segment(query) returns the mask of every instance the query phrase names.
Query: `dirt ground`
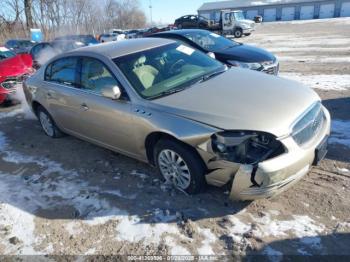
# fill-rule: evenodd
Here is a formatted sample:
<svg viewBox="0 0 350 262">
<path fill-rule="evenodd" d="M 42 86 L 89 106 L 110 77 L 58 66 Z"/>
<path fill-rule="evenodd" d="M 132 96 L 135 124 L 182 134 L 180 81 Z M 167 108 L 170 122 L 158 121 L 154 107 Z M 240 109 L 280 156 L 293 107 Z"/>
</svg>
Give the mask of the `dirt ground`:
<svg viewBox="0 0 350 262">
<path fill-rule="evenodd" d="M 147 165 L 69 136 L 59 139 L 51 139 L 45 136 L 38 123 L 30 114 L 25 105 L 0 109 L 0 254 L 104 255 L 126 254 L 131 255 L 213 255 L 244 256 L 248 259 L 253 255 L 266 255 L 267 260 L 280 261 L 283 255 L 350 255 L 350 55 L 350 19 L 335 19 L 323 21 L 262 24 L 251 36 L 238 40 L 265 48 L 276 54 L 281 62 L 281 76 L 298 80 L 312 87 L 321 97 L 325 106 L 330 110 L 333 120 L 329 151 L 326 159 L 295 186 L 274 199 L 240 203 L 229 202 L 227 189 L 210 187 L 205 193 L 190 197 L 178 191 L 164 187 L 155 170 Z"/>
</svg>

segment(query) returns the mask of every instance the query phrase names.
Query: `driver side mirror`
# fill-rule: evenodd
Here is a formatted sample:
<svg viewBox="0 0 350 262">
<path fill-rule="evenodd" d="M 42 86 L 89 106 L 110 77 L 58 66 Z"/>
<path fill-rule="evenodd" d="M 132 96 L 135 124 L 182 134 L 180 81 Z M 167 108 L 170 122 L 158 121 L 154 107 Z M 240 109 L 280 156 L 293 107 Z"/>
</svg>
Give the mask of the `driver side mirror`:
<svg viewBox="0 0 350 262">
<path fill-rule="evenodd" d="M 113 100 L 118 100 L 121 96 L 121 91 L 119 87 L 117 86 L 112 86 L 114 87 L 103 88 L 102 91 L 102 96 L 107 97 L 105 98 L 109 98 Z"/>
</svg>

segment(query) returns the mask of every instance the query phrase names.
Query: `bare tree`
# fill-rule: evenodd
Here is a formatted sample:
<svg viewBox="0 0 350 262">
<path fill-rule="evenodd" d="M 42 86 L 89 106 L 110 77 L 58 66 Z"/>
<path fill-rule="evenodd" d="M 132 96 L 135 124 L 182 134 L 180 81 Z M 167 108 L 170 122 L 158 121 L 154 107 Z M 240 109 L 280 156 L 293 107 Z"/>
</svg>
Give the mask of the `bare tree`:
<svg viewBox="0 0 350 262">
<path fill-rule="evenodd" d="M 32 8 L 32 0 L 24 0 L 24 7 L 26 19 L 26 25 L 28 32 L 32 27 L 33 29 L 33 25 Z"/>
<path fill-rule="evenodd" d="M 141 8 L 138 0 L 37 0 L 0 0 L 1 4 L 5 4 L 5 8 L 0 8 L 0 42 L 4 42 L 7 38 L 14 37 L 23 37 L 27 35 L 30 28 L 36 27 L 41 28 L 44 35 L 47 40 L 51 39 L 58 35 L 71 34 L 96 34 L 105 32 L 113 28 L 128 29 L 145 27 L 146 22 L 146 16 Z"/>
</svg>

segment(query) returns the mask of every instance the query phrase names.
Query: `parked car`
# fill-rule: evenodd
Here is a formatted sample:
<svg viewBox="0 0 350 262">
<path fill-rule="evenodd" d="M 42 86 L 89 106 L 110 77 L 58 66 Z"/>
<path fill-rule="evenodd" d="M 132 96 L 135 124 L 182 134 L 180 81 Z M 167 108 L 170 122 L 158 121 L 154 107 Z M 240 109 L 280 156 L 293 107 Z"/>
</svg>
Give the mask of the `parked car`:
<svg viewBox="0 0 350 262">
<path fill-rule="evenodd" d="M 124 33 L 119 33 L 121 34 L 115 33 L 109 33 L 107 34 L 102 34 L 100 37 L 100 42 L 105 43 L 103 42 L 119 41 L 124 40 L 126 36 Z"/>
<path fill-rule="evenodd" d="M 263 49 L 240 43 L 234 41 L 206 30 L 194 29 L 186 29 L 182 30 L 178 30 L 163 32 L 151 35 L 149 36 L 152 37 L 165 38 L 180 41 L 186 44 L 210 55 L 215 56 L 216 59 L 230 66 L 234 66 L 265 72 L 265 73 L 277 75 L 279 71 L 279 64 L 277 58 L 269 52 Z"/>
<path fill-rule="evenodd" d="M 254 22 L 257 23 L 262 23 L 263 21 L 263 17 L 258 15 L 259 16 L 255 16 L 254 18 Z"/>
<path fill-rule="evenodd" d="M 196 15 L 185 15 L 175 20 L 174 25 L 179 29 L 199 28 L 209 29 L 209 20 L 204 17 Z"/>
<path fill-rule="evenodd" d="M 16 56 L 16 54 L 5 47 L 1 47 L 0 45 L 0 61 L 4 59 L 5 59 Z"/>
<path fill-rule="evenodd" d="M 105 42 L 116 41 L 117 41 L 117 36 L 118 36 L 117 34 L 109 33 L 104 33 L 106 34 L 101 34 L 100 37 L 99 41 L 103 43 Z"/>
<path fill-rule="evenodd" d="M 57 55 L 61 53 L 67 52 L 87 45 L 82 42 L 73 40 L 55 40 L 51 42 L 42 42 L 37 44 L 32 47 L 29 53 L 32 57 L 33 61 L 33 67 L 36 69 L 40 68 L 40 67 L 52 58 Z"/>
<path fill-rule="evenodd" d="M 328 136 L 330 132 L 330 116 L 317 94 L 310 88 L 289 80 L 238 68 L 230 68 L 201 52 L 172 40 L 153 38 L 143 38 L 85 47 L 56 57 L 23 84 L 27 101 L 38 118 L 44 132 L 50 137 L 56 138 L 64 133 L 72 135 L 156 166 L 162 176 L 176 187 L 189 193 L 199 193 L 207 183 L 219 186 L 232 182 L 231 199 L 253 199 L 273 196 L 288 188 L 300 179 L 325 156 Z"/>
<path fill-rule="evenodd" d="M 145 37 L 149 36 L 150 35 L 156 33 L 161 32 L 163 31 L 159 28 L 157 27 L 154 27 L 150 28 L 144 31 L 142 36 Z"/>
<path fill-rule="evenodd" d="M 78 43 L 79 42 L 83 44 L 84 45 L 92 45 L 99 44 L 99 43 L 94 36 L 90 35 L 69 35 L 65 36 L 57 37 L 53 40 L 55 41 L 59 40 L 70 41 L 74 41 Z"/>
<path fill-rule="evenodd" d="M 34 42 L 29 40 L 21 39 L 10 39 L 12 40 L 8 40 L 5 44 L 5 47 L 10 50 L 18 54 L 24 53 L 28 53 L 33 45 L 36 43 Z"/>
<path fill-rule="evenodd" d="M 8 102 L 13 102 L 13 97 L 16 92 L 16 85 L 23 81 L 26 77 L 34 72 L 32 68 L 32 60 L 30 55 L 26 54 L 20 54 L 16 55 L 0 60 L 0 105 L 6 104 Z"/>
<path fill-rule="evenodd" d="M 32 57 L 33 63 L 33 68 L 37 69 L 39 68 L 46 62 L 52 58 L 56 55 L 60 53 L 60 51 L 56 48 L 49 42 L 42 42 L 33 46 L 29 52 L 29 53 Z"/>
<path fill-rule="evenodd" d="M 126 38 L 129 39 L 133 39 L 142 37 L 143 33 L 141 30 L 139 30 L 133 29 L 135 30 L 130 30 L 126 32 Z"/>
</svg>

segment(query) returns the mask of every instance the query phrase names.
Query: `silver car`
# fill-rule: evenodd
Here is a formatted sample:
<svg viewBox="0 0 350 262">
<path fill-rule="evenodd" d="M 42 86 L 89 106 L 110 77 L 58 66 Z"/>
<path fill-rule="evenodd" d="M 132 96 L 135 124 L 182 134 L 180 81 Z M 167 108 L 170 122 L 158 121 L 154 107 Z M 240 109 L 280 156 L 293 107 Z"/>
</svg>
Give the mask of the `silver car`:
<svg viewBox="0 0 350 262">
<path fill-rule="evenodd" d="M 46 135 L 55 138 L 65 133 L 151 164 L 157 168 L 166 181 L 171 182 L 178 188 L 189 193 L 198 193 L 208 184 L 221 186 L 232 183 L 231 198 L 243 200 L 271 197 L 283 191 L 299 180 L 324 157 L 327 151 L 327 138 L 330 132 L 330 116 L 314 91 L 295 82 L 249 70 L 236 68 L 229 69 L 224 65 L 202 53 L 172 40 L 150 38 L 124 41 L 86 47 L 55 57 L 24 83 L 24 89 L 27 101 L 38 118 Z"/>
</svg>

